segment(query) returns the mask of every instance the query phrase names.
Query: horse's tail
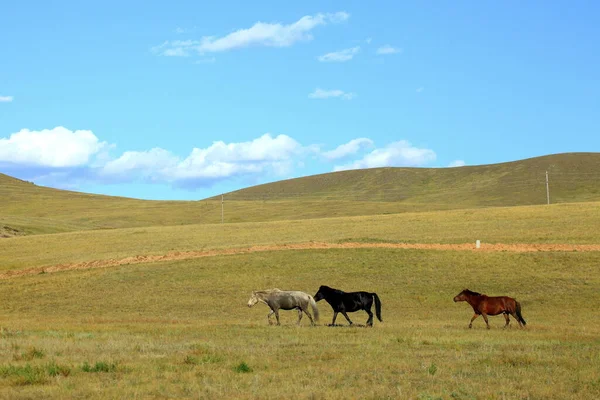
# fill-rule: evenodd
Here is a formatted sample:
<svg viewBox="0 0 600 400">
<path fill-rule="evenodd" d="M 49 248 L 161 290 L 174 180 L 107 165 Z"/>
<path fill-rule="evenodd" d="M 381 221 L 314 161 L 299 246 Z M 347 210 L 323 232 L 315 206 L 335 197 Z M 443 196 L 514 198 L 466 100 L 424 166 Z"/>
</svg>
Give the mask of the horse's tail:
<svg viewBox="0 0 600 400">
<path fill-rule="evenodd" d="M 379 321 L 382 322 L 381 309 L 381 302 L 377 294 L 376 293 L 372 293 L 373 297 L 375 301 L 376 315 Z"/>
<path fill-rule="evenodd" d="M 310 304 L 313 312 L 314 317 L 314 321 L 317 322 L 319 321 L 319 311 L 316 303 L 313 297 L 314 296 L 308 295 Z"/>
<path fill-rule="evenodd" d="M 517 301 L 515 301 L 516 305 L 515 306 L 515 310 L 516 314 L 520 321 L 525 327 L 526 323 L 521 313 L 521 306 L 519 302 Z"/>
</svg>

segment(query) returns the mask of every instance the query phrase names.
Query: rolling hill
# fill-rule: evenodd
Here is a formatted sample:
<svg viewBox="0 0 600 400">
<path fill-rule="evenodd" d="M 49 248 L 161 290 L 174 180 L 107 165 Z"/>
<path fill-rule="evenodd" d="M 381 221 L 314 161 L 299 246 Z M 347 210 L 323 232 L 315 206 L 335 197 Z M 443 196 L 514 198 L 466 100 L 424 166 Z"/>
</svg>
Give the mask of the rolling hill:
<svg viewBox="0 0 600 400">
<path fill-rule="evenodd" d="M 287 180 L 251 187 L 225 194 L 224 222 L 251 222 L 397 213 L 402 212 L 542 204 L 546 203 L 545 171 L 549 172 L 551 203 L 600 201 L 600 153 L 566 153 L 498 164 L 449 168 L 381 168 L 336 172 Z M 155 201 L 96 195 L 48 188 L 0 174 L 0 196 L 2 204 L 0 211 L 0 237 L 99 229 L 215 223 L 221 222 L 221 205 L 220 196 L 200 201 Z"/>
<path fill-rule="evenodd" d="M 600 200 L 600 153 L 565 153 L 496 164 L 447 168 L 379 168 L 343 171 L 287 180 L 251 187 L 226 194 L 227 198 L 233 200 L 333 199 L 371 201 L 385 201 L 453 205 L 463 207 L 527 205 L 546 203 L 545 172 L 548 171 L 552 203 L 557 203 Z"/>
</svg>

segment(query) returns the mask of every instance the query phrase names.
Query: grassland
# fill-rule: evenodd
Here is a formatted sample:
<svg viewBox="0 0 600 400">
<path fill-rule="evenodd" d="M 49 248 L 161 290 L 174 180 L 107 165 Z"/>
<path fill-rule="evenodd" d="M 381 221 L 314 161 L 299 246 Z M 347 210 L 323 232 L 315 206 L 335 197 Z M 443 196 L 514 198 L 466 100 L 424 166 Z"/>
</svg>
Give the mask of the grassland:
<svg viewBox="0 0 600 400">
<path fill-rule="evenodd" d="M 0 240 L 0 272 L 64 263 L 89 261 L 143 255 L 153 255 L 182 251 L 236 248 L 253 245 L 286 244 L 312 241 L 329 242 L 350 241 L 371 242 L 446 243 L 474 243 L 476 239 L 491 243 L 557 243 L 590 244 L 600 243 L 600 203 L 577 203 L 571 204 L 444 211 L 387 215 L 239 224 L 192 225 L 168 227 L 148 227 L 29 236 Z"/>
<path fill-rule="evenodd" d="M 600 172 L 600 153 L 564 153 L 504 163 L 453 168 L 378 168 L 337 172 L 281 181 L 252 187 L 226 194 L 228 200 L 297 200 L 301 199 L 405 202 L 415 207 L 427 207 L 431 210 L 438 206 L 457 208 L 546 204 L 545 173 L 549 173 L 552 201 L 557 203 L 600 200 Z"/>
<path fill-rule="evenodd" d="M 526 253 L 416 250 L 374 248 L 368 249 L 288 250 L 129 265 L 14 277 L 0 281 L 0 398 L 18 399 L 57 398 L 251 398 L 565 399 L 600 398 L 600 289 L 600 252 L 530 252 Z M 598 157 L 578 154 L 526 160 L 515 164 L 441 170 L 368 169 L 362 177 L 351 172 L 284 182 L 232 194 L 226 205 L 226 223 L 220 225 L 220 202 L 213 200 L 198 202 L 156 202 L 91 195 L 55 190 L 0 176 L 0 194 L 4 200 L 0 213 L 0 236 L 16 236 L 0 240 L 0 273 L 58 264 L 193 251 L 316 242 L 405 243 L 495 243 L 600 244 L 600 203 L 597 196 L 596 175 L 590 171 Z M 352 290 L 376 291 L 382 299 L 384 321 L 373 328 L 326 327 L 333 316 L 328 305 L 320 302 L 321 325 L 295 327 L 296 312 L 282 312 L 283 327 L 266 326 L 266 306 L 245 307 L 251 290 L 272 287 L 300 290 L 313 294 L 321 284 Z M 466 328 L 472 313 L 467 304 L 451 302 L 454 295 L 466 287 L 492 295 L 511 295 L 522 303 L 527 329 L 502 329 L 503 317 L 492 317 L 489 332 L 479 319 L 471 330 Z M 571 186 L 556 184 L 556 200 L 571 203 L 509 207 L 488 207 L 497 204 L 544 203 L 510 189 L 515 176 L 538 175 L 538 169 L 577 171 L 584 181 L 575 179 Z M 381 185 L 398 173 L 414 190 L 408 198 L 390 198 L 392 190 Z M 356 322 L 365 323 L 366 313 L 351 315 Z M 491 192 L 492 182 L 506 184 Z M 338 186 L 328 181 L 333 177 L 342 181 Z M 478 190 L 486 186 L 491 199 Z M 381 194 L 362 198 L 361 193 Z M 357 196 L 344 198 L 349 190 Z M 319 185 L 331 189 L 325 194 Z"/>
<path fill-rule="evenodd" d="M 404 398 L 421 399 L 526 398 L 587 399 L 600 397 L 600 342 L 599 309 L 588 305 L 600 303 L 599 253 L 483 253 L 380 249 L 277 252 L 34 276 L 4 281 L 0 287 L 2 329 L 0 343 L 0 396 L 7 398 L 298 398 Z M 350 290 L 376 290 L 383 301 L 383 324 L 376 321 L 374 329 L 316 326 L 295 327 L 296 312 L 282 312 L 283 327 L 266 326 L 267 308 L 259 304 L 250 310 L 245 305 L 252 289 L 276 286 L 314 292 L 321 283 Z M 509 294 L 521 300 L 528 328 L 502 330 L 503 318 L 491 317 L 492 330 L 486 331 L 482 321 L 476 321 L 472 330 L 466 328 L 472 312 L 466 303 L 452 303 L 452 297 L 465 286 L 493 294 Z M 321 324 L 329 323 L 332 313 L 326 304 L 320 302 Z M 355 321 L 364 323 L 367 314 L 356 314 Z"/>
<path fill-rule="evenodd" d="M 504 206 L 537 205 L 546 203 L 545 171 L 549 171 L 552 203 L 600 201 L 600 153 L 567 153 L 499 164 L 453 168 L 382 168 L 339 172 L 294 179 L 257 186 L 225 194 L 225 222 L 256 222 L 399 213 Z M 185 225 L 217 223 L 221 221 L 221 197 L 199 201 L 149 201 L 72 192 L 42 187 L 0 174 L 0 197 L 2 201 L 0 212 L 0 236 L 11 236 L 133 227 Z"/>
</svg>

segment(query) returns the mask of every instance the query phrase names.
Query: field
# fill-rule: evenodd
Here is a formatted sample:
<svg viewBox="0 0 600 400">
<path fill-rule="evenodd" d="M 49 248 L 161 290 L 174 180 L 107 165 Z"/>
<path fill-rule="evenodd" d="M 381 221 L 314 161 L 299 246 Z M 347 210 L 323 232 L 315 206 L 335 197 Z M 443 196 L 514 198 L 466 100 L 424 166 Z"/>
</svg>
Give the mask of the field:
<svg viewBox="0 0 600 400">
<path fill-rule="evenodd" d="M 287 397 L 312 398 L 594 398 L 600 395 L 600 328 L 597 323 L 600 312 L 589 304 L 598 304 L 600 283 L 597 271 L 600 253 L 484 253 L 441 251 L 363 249 L 259 253 L 21 277 L 2 281 L 2 340 L 0 344 L 0 393 L 7 398 L 59 397 L 136 398 L 192 397 L 197 398 L 254 398 Z M 323 282 L 349 290 L 376 290 L 382 299 L 384 323 L 375 322 L 374 329 L 323 326 L 332 318 L 328 305 L 320 303 L 322 325 L 312 328 L 304 318 L 302 327 L 295 327 L 296 312 L 282 312 L 283 327 L 266 326 L 267 307 L 260 304 L 249 310 L 245 304 L 252 288 L 275 287 L 300 289 L 313 294 Z M 453 304 L 452 297 L 465 286 L 494 294 L 509 294 L 521 300 L 528 328 L 502 330 L 503 318 L 491 317 L 492 330 L 485 330 L 483 321 L 477 319 L 472 330 L 466 329 L 472 310 L 464 303 Z M 356 323 L 365 323 L 366 313 L 352 315 Z"/>
<path fill-rule="evenodd" d="M 277 397 L 324 398 L 593 398 L 600 395 L 600 328 L 597 323 L 600 311 L 588 305 L 600 303 L 600 252 L 489 252 L 387 249 L 291 250 L 210 257 L 15 277 L 1 280 L 0 395 L 6 398 L 177 398 L 264 398 Z M 156 228 L 137 234 L 131 229 L 43 235 L 7 239 L 0 242 L 3 270 L 13 270 L 66 262 L 189 249 L 234 248 L 245 244 L 306 242 L 315 238 L 333 243 L 346 241 L 460 243 L 486 231 L 491 242 L 599 243 L 596 229 L 599 203 L 380 216 L 291 222 Z M 384 323 L 375 322 L 375 328 L 327 327 L 333 313 L 325 303 L 319 303 L 322 319 L 318 327 L 295 326 L 296 312 L 282 312 L 283 327 L 266 325 L 266 306 L 245 307 L 251 290 L 270 287 L 297 289 L 313 294 L 321 283 L 349 290 L 375 290 L 382 298 Z M 465 287 L 495 295 L 512 295 L 521 301 L 528 328 L 502 330 L 503 317 L 492 317 L 489 332 L 478 319 L 471 331 L 466 328 L 472 312 L 466 303 L 453 304 L 452 297 Z M 366 313 L 351 315 L 357 323 L 365 323 Z M 505 223 L 490 224 L 490 215 Z M 565 224 L 569 217 L 579 224 Z"/>
<path fill-rule="evenodd" d="M 466 208 L 468 201 L 433 209 L 407 208 L 403 201 L 284 199 L 271 220 L 258 218 L 263 201 L 249 198 L 232 200 L 257 213 L 254 222 L 221 223 L 183 218 L 202 202 L 150 202 L 94 196 L 31 186 L 25 196 L 22 181 L 3 182 L 6 198 L 30 200 L 10 203 L 0 213 L 6 238 L 0 240 L 0 399 L 72 398 L 292 398 L 333 399 L 351 398 L 464 399 L 587 399 L 600 398 L 600 232 L 600 202 L 584 202 L 596 189 L 592 184 L 580 190 L 577 198 L 564 204 Z M 348 291 L 363 290 L 377 292 L 383 303 L 383 323 L 376 320 L 373 328 L 349 327 L 340 315 L 337 327 L 330 327 L 332 308 L 320 301 L 321 320 L 314 328 L 306 318 L 296 327 L 296 311 L 281 311 L 282 327 L 268 326 L 266 305 L 246 306 L 252 290 L 274 287 L 315 293 L 322 283 Z M 520 330 L 514 320 L 506 330 L 502 316 L 490 317 L 490 331 L 480 318 L 467 328 L 473 310 L 465 303 L 453 303 L 452 298 L 465 287 L 491 295 L 509 295 L 520 300 L 528 327 Z M 315 214 L 315 206 L 329 204 L 338 215 Z M 366 322 L 366 312 L 349 314 L 357 325 Z M 385 207 L 398 207 L 398 213 L 384 214 Z M 473 249 L 476 238 L 483 242 L 482 249 Z M 427 248 L 399 248 L 426 244 Z"/>
</svg>

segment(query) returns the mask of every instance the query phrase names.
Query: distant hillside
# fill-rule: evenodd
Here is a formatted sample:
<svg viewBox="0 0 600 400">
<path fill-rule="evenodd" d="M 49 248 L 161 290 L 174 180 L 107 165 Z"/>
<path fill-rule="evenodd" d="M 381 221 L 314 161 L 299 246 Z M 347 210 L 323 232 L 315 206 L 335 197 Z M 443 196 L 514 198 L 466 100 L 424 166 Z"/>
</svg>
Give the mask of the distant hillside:
<svg viewBox="0 0 600 400">
<path fill-rule="evenodd" d="M 528 205 L 546 203 L 545 171 L 549 172 L 550 201 L 554 203 L 589 201 L 600 200 L 600 153 L 566 153 L 497 164 L 448 168 L 378 168 L 337 172 L 304 177 L 251 187 L 226 194 L 228 200 L 282 200 L 286 199 L 339 200 L 402 202 L 436 205 L 458 208 L 465 207 Z"/>
<path fill-rule="evenodd" d="M 545 171 L 549 172 L 551 203 L 600 201 L 600 153 L 567 153 L 499 164 L 450 168 L 380 168 L 338 172 L 305 177 L 256 186 L 225 194 L 224 222 L 240 222 L 301 219 L 335 216 L 348 216 L 468 208 L 541 204 L 546 203 Z M 221 205 L 220 196 L 200 201 L 151 201 L 89 194 L 42 187 L 0 173 L 0 237 L 97 229 L 213 223 L 221 223 Z"/>
<path fill-rule="evenodd" d="M 206 222 L 205 214 L 207 208 L 214 209 L 217 205 L 192 201 L 152 201 L 90 194 L 56 189 L 40 186 L 5 175 L 0 173 L 0 197 L 2 204 L 0 211 L 0 237 L 63 232 L 72 231 L 158 225 L 172 225 L 189 224 Z M 215 223 L 217 220 L 216 211 L 214 218 Z"/>
</svg>

